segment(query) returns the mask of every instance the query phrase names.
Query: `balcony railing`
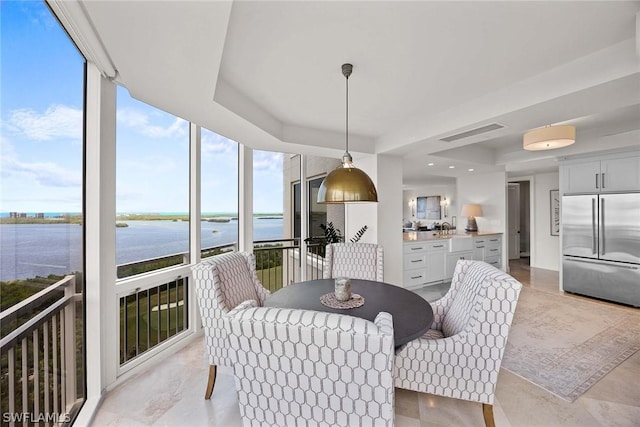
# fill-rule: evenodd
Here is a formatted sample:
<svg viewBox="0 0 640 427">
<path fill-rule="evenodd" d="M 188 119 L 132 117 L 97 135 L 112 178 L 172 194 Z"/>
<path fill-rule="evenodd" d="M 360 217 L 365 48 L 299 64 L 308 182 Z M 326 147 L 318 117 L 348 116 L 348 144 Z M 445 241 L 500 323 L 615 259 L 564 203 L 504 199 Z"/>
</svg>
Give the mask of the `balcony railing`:
<svg viewBox="0 0 640 427">
<path fill-rule="evenodd" d="M 120 334 L 120 364 L 123 365 L 176 335 L 188 329 L 188 278 L 183 277 L 163 283 L 147 285 L 119 298 Z M 302 280 L 301 269 L 301 261 L 307 262 L 307 273 L 305 279 L 314 279 L 322 277 L 323 255 L 324 245 L 318 244 L 307 245 L 307 256 L 300 257 L 300 239 L 261 240 L 253 242 L 257 274 L 264 287 L 273 292 L 284 286 Z M 189 260 L 188 253 L 178 253 L 161 257 L 119 265 L 117 269 L 119 278 L 145 273 L 177 265 L 187 264 Z M 201 259 L 237 249 L 237 244 L 233 242 L 228 244 L 202 249 Z"/>
<path fill-rule="evenodd" d="M 83 388 L 82 325 L 81 294 L 76 293 L 75 275 L 70 275 L 4 311 L 0 315 L 0 323 L 2 327 L 2 338 L 0 342 L 0 385 L 2 424 L 12 426 L 18 424 L 30 425 L 40 423 L 48 425 L 70 421 L 83 400 Z"/>
<path fill-rule="evenodd" d="M 264 240 L 254 241 L 254 252 L 256 259 L 256 268 L 258 276 L 264 287 L 273 292 L 284 286 L 297 282 L 302 281 L 301 264 L 303 260 L 307 263 L 307 273 L 304 280 L 322 278 L 323 259 L 320 255 L 325 246 L 318 244 L 307 245 L 307 256 L 300 258 L 300 238 L 292 239 Z"/>
<path fill-rule="evenodd" d="M 121 365 L 160 344 L 188 328 L 188 278 L 181 278 L 139 291 L 119 298 L 120 316 L 120 361 Z"/>
</svg>

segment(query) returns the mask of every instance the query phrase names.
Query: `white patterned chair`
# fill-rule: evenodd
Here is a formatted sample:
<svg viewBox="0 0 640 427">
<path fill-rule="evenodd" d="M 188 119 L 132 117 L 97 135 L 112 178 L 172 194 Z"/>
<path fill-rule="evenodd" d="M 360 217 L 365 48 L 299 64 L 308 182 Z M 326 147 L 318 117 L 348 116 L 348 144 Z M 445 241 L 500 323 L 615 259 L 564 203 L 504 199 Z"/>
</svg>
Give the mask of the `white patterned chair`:
<svg viewBox="0 0 640 427">
<path fill-rule="evenodd" d="M 263 287 L 256 274 L 255 258 L 253 254 L 242 252 L 232 252 L 210 257 L 192 267 L 192 271 L 206 342 L 210 365 L 208 382 L 205 394 L 205 399 L 210 399 L 216 379 L 216 366 L 232 366 L 228 352 L 228 338 L 224 323 L 223 316 L 242 302 L 248 300 L 254 300 L 261 306 L 270 292 Z"/>
<path fill-rule="evenodd" d="M 434 320 L 430 330 L 420 338 L 410 342 L 396 354 L 395 385 L 400 388 L 482 403 L 486 426 L 494 426 L 493 405 L 498 375 L 517 301 L 522 285 L 511 276 L 483 262 L 458 260 L 450 290 L 445 296 L 431 304 L 434 311 Z"/>
<path fill-rule="evenodd" d="M 383 269 L 384 270 L 383 250 L 382 246 L 376 244 L 362 243 L 334 243 L 326 246 L 325 256 L 323 270 L 323 278 L 327 279 L 341 277 L 348 277 L 354 279 L 374 280 L 382 282 L 384 279 Z"/>
<path fill-rule="evenodd" d="M 374 322 L 346 315 L 305 310 L 263 307 L 251 307 L 252 301 L 246 301 L 226 316 L 229 326 L 229 338 L 241 416 L 245 426 L 394 426 L 394 389 L 393 380 L 394 358 L 394 338 L 392 318 L 389 313 L 380 312 Z"/>
</svg>

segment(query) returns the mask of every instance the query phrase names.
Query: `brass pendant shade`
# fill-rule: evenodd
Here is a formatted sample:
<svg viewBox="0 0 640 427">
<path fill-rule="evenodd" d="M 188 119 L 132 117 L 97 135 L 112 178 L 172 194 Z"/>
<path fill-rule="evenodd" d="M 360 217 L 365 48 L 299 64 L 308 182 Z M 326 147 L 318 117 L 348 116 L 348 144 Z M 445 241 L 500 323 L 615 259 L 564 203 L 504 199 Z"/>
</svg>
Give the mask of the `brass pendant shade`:
<svg viewBox="0 0 640 427">
<path fill-rule="evenodd" d="M 352 64 L 342 64 L 342 72 L 346 79 L 346 149 L 342 159 L 342 164 L 327 175 L 320 186 L 317 199 L 317 203 L 330 204 L 337 204 L 357 202 L 378 202 L 376 187 L 369 176 L 363 171 L 355 167 L 352 162 L 352 158 L 348 151 L 348 80 L 353 68 Z"/>
<path fill-rule="evenodd" d="M 366 173 L 359 169 L 354 167 L 352 163 L 343 159 L 343 164 L 331 172 L 322 182 L 318 194 L 318 203 L 337 204 L 351 202 L 377 202 L 377 191 L 372 181 Z"/>
</svg>

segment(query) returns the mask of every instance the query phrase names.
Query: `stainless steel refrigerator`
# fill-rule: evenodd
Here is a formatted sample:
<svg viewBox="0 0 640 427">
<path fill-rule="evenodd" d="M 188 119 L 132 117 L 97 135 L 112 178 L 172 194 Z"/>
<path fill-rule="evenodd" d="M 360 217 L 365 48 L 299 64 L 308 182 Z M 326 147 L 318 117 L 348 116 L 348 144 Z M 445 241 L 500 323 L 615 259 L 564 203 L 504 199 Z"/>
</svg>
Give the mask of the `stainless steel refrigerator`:
<svg viewBox="0 0 640 427">
<path fill-rule="evenodd" d="M 563 287 L 566 291 L 640 307 L 640 193 L 625 193 L 627 194 L 565 195 L 562 199 Z"/>
</svg>

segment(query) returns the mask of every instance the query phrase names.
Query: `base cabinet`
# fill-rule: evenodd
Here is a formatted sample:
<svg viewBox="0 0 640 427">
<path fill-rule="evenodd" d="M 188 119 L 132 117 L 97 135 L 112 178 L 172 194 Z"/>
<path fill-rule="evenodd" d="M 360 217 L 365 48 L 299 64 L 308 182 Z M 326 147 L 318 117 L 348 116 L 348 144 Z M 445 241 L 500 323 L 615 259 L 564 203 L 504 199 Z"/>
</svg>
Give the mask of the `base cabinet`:
<svg viewBox="0 0 640 427">
<path fill-rule="evenodd" d="M 473 260 L 473 251 L 462 251 L 460 252 L 456 252 L 448 253 L 446 259 L 446 265 L 445 280 L 452 280 L 455 269 L 458 260 Z"/>
<path fill-rule="evenodd" d="M 493 265 L 497 268 L 501 268 L 502 260 L 501 254 L 502 248 L 502 239 L 500 235 L 490 235 L 481 237 L 474 237 L 471 245 L 452 245 L 449 239 L 442 239 L 419 242 L 405 242 L 403 252 L 403 265 L 404 269 L 403 282 L 403 288 L 417 288 L 427 285 L 451 280 L 458 260 L 481 260 Z"/>
<path fill-rule="evenodd" d="M 404 269 L 403 286 L 407 288 L 415 288 L 420 287 L 432 282 L 441 281 L 445 279 L 446 258 L 448 247 L 448 242 L 444 240 L 438 240 L 431 242 L 405 243 L 404 248 Z"/>
<path fill-rule="evenodd" d="M 475 237 L 473 242 L 472 259 L 486 262 L 501 270 L 502 266 L 502 241 L 501 236 L 485 236 L 483 237 Z"/>
</svg>

